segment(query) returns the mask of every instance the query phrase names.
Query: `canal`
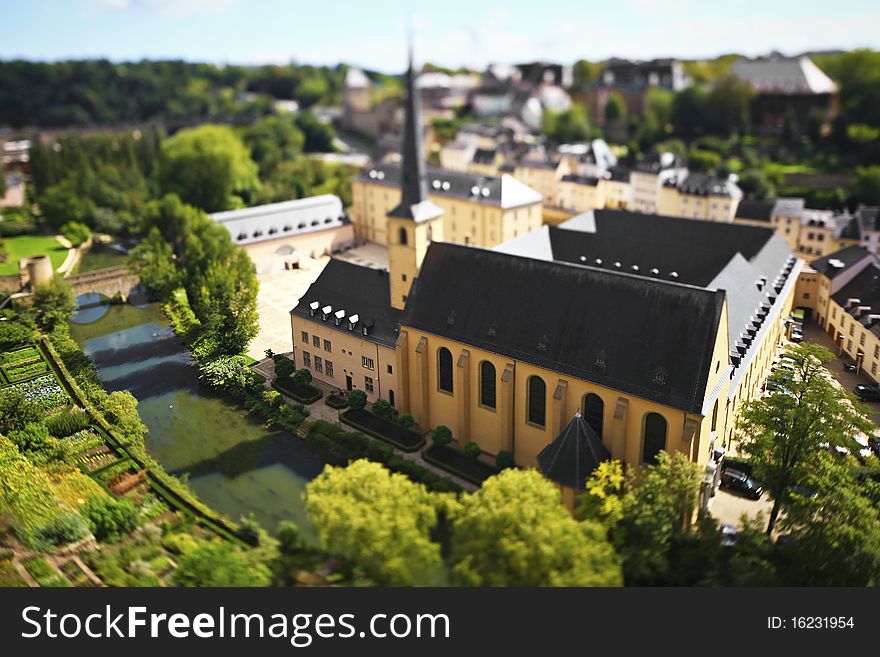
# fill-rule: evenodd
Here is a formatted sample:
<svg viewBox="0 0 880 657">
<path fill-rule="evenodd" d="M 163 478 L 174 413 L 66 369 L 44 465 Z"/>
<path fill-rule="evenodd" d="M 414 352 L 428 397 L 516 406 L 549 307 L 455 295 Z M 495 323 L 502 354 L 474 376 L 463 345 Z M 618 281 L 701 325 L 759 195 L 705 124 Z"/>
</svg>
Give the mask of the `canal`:
<svg viewBox="0 0 880 657">
<path fill-rule="evenodd" d="M 306 449 L 301 439 L 285 431 L 268 430 L 239 407 L 200 385 L 195 364 L 188 350 L 175 334 L 157 304 L 147 303 L 134 294 L 129 304 L 111 306 L 107 299 L 95 294 L 85 294 L 77 299 L 78 309 L 73 319 L 71 334 L 96 365 L 101 381 L 109 391 L 128 390 L 139 400 L 139 412 L 148 429 L 146 444 L 149 453 L 171 473 L 188 477 L 189 484 L 202 501 L 235 520 L 250 513 L 266 529 L 273 533 L 281 520 L 293 520 L 301 529 L 305 538 L 315 539 L 301 501 L 305 485 L 323 469 L 323 462 Z"/>
</svg>

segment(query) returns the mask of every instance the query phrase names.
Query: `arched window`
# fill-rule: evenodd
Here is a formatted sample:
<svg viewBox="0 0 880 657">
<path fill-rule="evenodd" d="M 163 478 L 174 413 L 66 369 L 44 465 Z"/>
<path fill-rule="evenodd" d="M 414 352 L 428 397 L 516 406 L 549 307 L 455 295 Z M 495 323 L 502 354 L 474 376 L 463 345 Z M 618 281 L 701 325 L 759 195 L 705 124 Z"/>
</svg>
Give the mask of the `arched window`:
<svg viewBox="0 0 880 657">
<path fill-rule="evenodd" d="M 711 431 L 716 431 L 717 424 L 718 406 L 718 398 L 716 400 L 713 407 L 711 423 Z"/>
<path fill-rule="evenodd" d="M 543 380 L 538 376 L 532 376 L 528 378 L 527 387 L 528 397 L 527 418 L 527 422 L 544 427 L 546 421 L 546 386 Z"/>
<path fill-rule="evenodd" d="M 408 245 L 408 235 L 407 231 L 405 227 L 401 227 L 399 230 L 399 243 L 402 245 Z"/>
<path fill-rule="evenodd" d="M 586 422 L 595 432 L 600 439 L 603 437 L 603 427 L 604 403 L 598 395 L 591 393 L 585 396 L 583 404 L 583 415 Z"/>
<path fill-rule="evenodd" d="M 496 371 L 494 365 L 488 361 L 482 361 L 480 365 L 480 405 L 493 409 L 496 409 Z"/>
<path fill-rule="evenodd" d="M 657 413 L 651 412 L 645 418 L 643 448 L 643 456 L 642 461 L 648 464 L 652 464 L 656 463 L 658 453 L 666 448 L 666 442 L 667 424 L 665 418 L 661 415 Z"/>
<path fill-rule="evenodd" d="M 438 351 L 438 388 L 442 391 L 453 393 L 453 365 L 451 352 L 446 347 L 441 347 Z"/>
<path fill-rule="evenodd" d="M 428 226 L 426 230 L 427 243 L 428 242 L 429 244 L 432 240 L 432 227 Z"/>
</svg>

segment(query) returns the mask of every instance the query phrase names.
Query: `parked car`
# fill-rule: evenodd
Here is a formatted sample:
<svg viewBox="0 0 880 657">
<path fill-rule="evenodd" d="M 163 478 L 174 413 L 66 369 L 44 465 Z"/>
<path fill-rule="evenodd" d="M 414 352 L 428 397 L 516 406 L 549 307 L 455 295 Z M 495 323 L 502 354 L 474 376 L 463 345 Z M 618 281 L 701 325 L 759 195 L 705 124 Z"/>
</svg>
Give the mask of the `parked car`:
<svg viewBox="0 0 880 657">
<path fill-rule="evenodd" d="M 733 524 L 723 524 L 720 526 L 721 538 L 721 545 L 727 547 L 734 546 L 738 540 L 738 530 Z"/>
<path fill-rule="evenodd" d="M 741 493 L 755 500 L 761 499 L 763 492 L 763 488 L 750 476 L 739 470 L 728 468 L 721 471 L 721 486 Z"/>
<path fill-rule="evenodd" d="M 792 342 L 794 342 L 798 343 L 803 341 L 803 335 L 801 332 L 797 331 L 792 331 L 791 336 L 790 338 Z"/>
<path fill-rule="evenodd" d="M 858 368 L 856 364 L 852 363 L 845 363 L 843 366 L 844 371 L 847 372 L 852 372 L 852 373 L 856 372 Z"/>
<path fill-rule="evenodd" d="M 853 389 L 854 393 L 858 396 L 861 401 L 875 402 L 880 400 L 880 391 L 875 385 L 863 384 L 858 384 Z"/>
</svg>

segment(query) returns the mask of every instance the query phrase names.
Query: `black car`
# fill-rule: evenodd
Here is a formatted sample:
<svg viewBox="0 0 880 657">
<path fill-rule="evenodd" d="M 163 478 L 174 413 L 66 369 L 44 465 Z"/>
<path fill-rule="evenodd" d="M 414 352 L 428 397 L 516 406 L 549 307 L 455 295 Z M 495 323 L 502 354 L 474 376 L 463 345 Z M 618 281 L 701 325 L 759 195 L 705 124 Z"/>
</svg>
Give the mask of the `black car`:
<svg viewBox="0 0 880 657">
<path fill-rule="evenodd" d="M 843 368 L 845 372 L 849 372 L 853 373 L 857 371 L 857 365 L 855 364 L 847 363 L 849 364 L 844 364 Z"/>
<path fill-rule="evenodd" d="M 752 499 L 756 500 L 760 499 L 763 493 L 763 488 L 751 477 L 742 471 L 730 468 L 722 470 L 721 477 L 721 486 L 743 494 Z"/>
<path fill-rule="evenodd" d="M 860 384 L 853 389 L 855 393 L 860 399 L 862 401 L 875 402 L 880 401 L 880 392 L 876 385 Z"/>
</svg>

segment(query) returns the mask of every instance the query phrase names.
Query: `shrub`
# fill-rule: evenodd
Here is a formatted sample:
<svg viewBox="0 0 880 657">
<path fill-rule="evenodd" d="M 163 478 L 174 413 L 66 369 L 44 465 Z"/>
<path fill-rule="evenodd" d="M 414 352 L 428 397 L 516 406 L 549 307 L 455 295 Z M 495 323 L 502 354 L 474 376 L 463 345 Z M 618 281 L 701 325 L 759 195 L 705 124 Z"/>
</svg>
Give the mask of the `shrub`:
<svg viewBox="0 0 880 657">
<path fill-rule="evenodd" d="M 115 541 L 134 530 L 138 523 L 138 514 L 136 508 L 127 500 L 115 500 L 109 497 L 96 497 L 89 498 L 82 510 L 91 528 L 92 532 L 99 541 Z"/>
<path fill-rule="evenodd" d="M 292 374 L 292 379 L 294 383 L 300 386 L 306 386 L 311 384 L 313 378 L 310 370 L 306 368 L 301 368 Z"/>
<path fill-rule="evenodd" d="M 509 451 L 501 451 L 496 455 L 495 464 L 497 469 L 501 470 L 513 467 L 515 466 L 515 462 L 513 453 Z"/>
<path fill-rule="evenodd" d="M 45 419 L 45 423 L 51 435 L 57 438 L 63 438 L 74 434 L 87 428 L 89 424 L 90 419 L 88 415 L 85 411 L 78 409 L 71 409 Z"/>
<path fill-rule="evenodd" d="M 162 541 L 162 545 L 172 553 L 176 555 L 184 555 L 189 553 L 196 549 L 199 545 L 197 540 L 191 535 L 184 533 L 167 534 Z"/>
<path fill-rule="evenodd" d="M 471 442 L 463 447 L 463 453 L 468 457 L 475 460 L 479 458 L 482 452 L 478 444 L 474 442 Z"/>
<path fill-rule="evenodd" d="M 351 390 L 348 395 L 348 403 L 350 408 L 354 410 L 361 410 L 365 408 L 367 400 L 366 393 L 361 390 Z"/>
<path fill-rule="evenodd" d="M 0 349 L 5 350 L 25 343 L 31 340 L 33 332 L 25 326 L 11 321 L 0 322 Z"/>
<path fill-rule="evenodd" d="M 274 358 L 274 372 L 277 377 L 285 378 L 293 375 L 296 369 L 295 364 L 291 359 L 281 355 L 276 355 Z M 309 375 L 309 379 L 306 383 L 311 382 L 311 375 Z M 297 380 L 295 376 L 293 380 Z"/>
<path fill-rule="evenodd" d="M 32 537 L 33 545 L 40 550 L 44 550 L 74 542 L 83 538 L 89 534 L 89 529 L 84 520 L 79 514 L 71 513 L 56 517 L 34 531 Z"/>
<path fill-rule="evenodd" d="M 80 222 L 74 221 L 70 221 L 61 226 L 61 232 L 63 236 L 69 240 L 73 247 L 77 247 L 87 241 L 91 236 L 91 231 L 88 226 Z"/>
<path fill-rule="evenodd" d="M 372 406 L 373 413 L 377 416 L 386 419 L 390 419 L 393 413 L 393 409 L 388 401 L 381 399 L 377 399 Z"/>
<path fill-rule="evenodd" d="M 412 415 L 408 414 L 403 414 L 398 417 L 397 421 L 400 426 L 406 429 L 410 429 L 415 425 L 415 421 Z"/>
<path fill-rule="evenodd" d="M 452 432 L 447 426 L 441 425 L 432 430 L 432 443 L 439 446 L 448 445 L 452 440 Z"/>
</svg>

